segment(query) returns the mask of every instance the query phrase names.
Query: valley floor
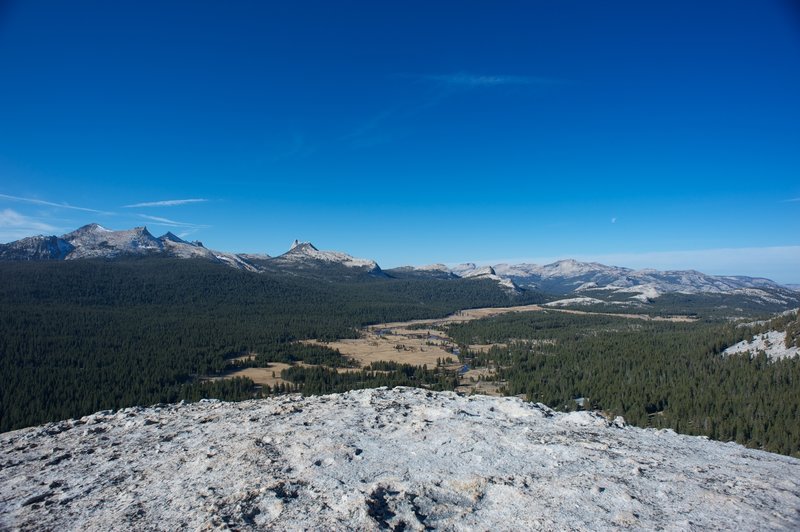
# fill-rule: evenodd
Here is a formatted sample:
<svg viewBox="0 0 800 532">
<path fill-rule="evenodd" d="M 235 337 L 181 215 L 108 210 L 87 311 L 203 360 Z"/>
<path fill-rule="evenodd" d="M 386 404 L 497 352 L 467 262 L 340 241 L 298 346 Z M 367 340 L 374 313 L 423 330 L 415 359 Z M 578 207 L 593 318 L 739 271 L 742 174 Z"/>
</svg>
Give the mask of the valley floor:
<svg viewBox="0 0 800 532">
<path fill-rule="evenodd" d="M 536 304 L 511 307 L 489 307 L 462 310 L 443 318 L 410 320 L 401 322 L 382 323 L 365 327 L 360 331 L 359 338 L 334 341 L 309 340 L 305 343 L 320 345 L 337 350 L 346 357 L 356 362 L 358 368 L 364 368 L 375 362 L 392 362 L 433 368 L 440 364 L 446 369 L 459 372 L 459 386 L 456 390 L 463 393 L 480 393 L 490 395 L 501 395 L 502 382 L 494 380 L 494 370 L 487 368 L 473 369 L 459 363 L 457 353 L 458 347 L 443 329 L 448 325 L 513 313 L 536 312 L 610 316 L 636 320 L 675 322 L 692 322 L 694 318 L 683 316 L 652 316 L 644 314 L 595 312 L 561 308 L 553 308 Z M 282 363 L 272 363 L 266 368 L 244 368 L 226 373 L 224 378 L 246 377 L 251 379 L 256 385 L 273 387 L 277 384 L 292 384 L 280 378 L 281 371 L 290 365 Z M 494 345 L 504 346 L 506 344 L 468 345 L 469 350 L 486 351 Z M 351 368 L 337 368 L 339 372 L 354 370 Z"/>
</svg>

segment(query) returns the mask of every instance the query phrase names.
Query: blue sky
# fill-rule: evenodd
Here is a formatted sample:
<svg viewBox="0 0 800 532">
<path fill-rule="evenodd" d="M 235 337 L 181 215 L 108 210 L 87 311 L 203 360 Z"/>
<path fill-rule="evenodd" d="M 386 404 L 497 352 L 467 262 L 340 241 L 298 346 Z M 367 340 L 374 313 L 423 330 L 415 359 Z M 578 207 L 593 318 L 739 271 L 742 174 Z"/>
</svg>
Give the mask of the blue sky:
<svg viewBox="0 0 800 532">
<path fill-rule="evenodd" d="M 169 230 L 223 251 L 282 253 L 295 238 L 377 260 L 384 268 L 405 264 L 549 260 L 570 257 L 601 260 L 632 267 L 696 268 L 710 273 L 764 275 L 782 282 L 800 282 L 800 12 L 791 1 L 661 2 L 327 2 L 41 2 L 0 2 L 0 242 L 38 233 L 59 234 L 93 221 L 117 230 L 145 224 L 156 236 Z"/>
</svg>

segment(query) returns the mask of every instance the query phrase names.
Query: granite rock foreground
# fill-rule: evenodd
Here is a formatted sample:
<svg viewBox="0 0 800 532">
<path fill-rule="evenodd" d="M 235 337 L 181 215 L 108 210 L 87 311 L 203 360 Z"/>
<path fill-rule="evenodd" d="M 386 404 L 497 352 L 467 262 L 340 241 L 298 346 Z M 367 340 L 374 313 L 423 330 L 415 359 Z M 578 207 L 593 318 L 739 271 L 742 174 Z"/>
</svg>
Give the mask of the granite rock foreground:
<svg viewBox="0 0 800 532">
<path fill-rule="evenodd" d="M 471 397 L 407 388 L 356 391 L 320 397 L 287 396 L 238 403 L 206 402 L 100 412 L 83 418 L 0 434 L 0 529 L 106 530 L 111 529 L 371 529 L 590 530 L 623 528 L 680 530 L 693 529 L 800 529 L 800 460 L 668 431 L 638 429 L 588 413 L 557 414 L 546 407 L 511 398 Z"/>
</svg>

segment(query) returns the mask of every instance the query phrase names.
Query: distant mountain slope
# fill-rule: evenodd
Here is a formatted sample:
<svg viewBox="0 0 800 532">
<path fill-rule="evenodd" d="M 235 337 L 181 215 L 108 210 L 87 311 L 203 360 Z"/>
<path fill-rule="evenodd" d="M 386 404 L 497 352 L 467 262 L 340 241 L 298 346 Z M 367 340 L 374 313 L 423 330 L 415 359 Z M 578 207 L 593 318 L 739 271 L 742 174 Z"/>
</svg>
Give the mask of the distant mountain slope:
<svg viewBox="0 0 800 532">
<path fill-rule="evenodd" d="M 790 306 L 800 301 L 796 292 L 768 279 L 743 276 L 715 276 L 692 270 L 680 271 L 660 271 L 652 269 L 635 270 L 616 266 L 609 266 L 592 262 L 588 263 L 569 259 L 545 265 L 527 264 L 499 264 L 492 267 L 479 267 L 471 263 L 454 266 L 451 271 L 463 277 L 483 274 L 490 268 L 500 277 L 507 279 L 524 288 L 534 288 L 546 293 L 581 296 L 583 305 L 590 300 L 636 303 L 647 303 L 666 294 L 701 295 L 718 295 L 737 296 L 749 301 L 759 301 L 764 304 Z"/>
<path fill-rule="evenodd" d="M 169 232 L 157 239 L 144 227 L 117 231 L 108 229 L 98 224 L 90 224 L 61 236 L 38 236 L 26 238 L 7 244 L 0 244 L 0 260 L 71 260 L 93 258 L 111 259 L 136 256 L 154 256 L 161 255 L 179 258 L 205 258 L 216 261 L 217 253 L 205 248 L 198 242 L 190 243 Z"/>
<path fill-rule="evenodd" d="M 115 231 L 93 223 L 61 236 L 34 236 L 6 244 L 0 244 L 0 260 L 26 261 L 41 260 L 114 259 L 141 256 L 161 256 L 185 259 L 203 259 L 254 272 L 277 269 L 290 270 L 324 270 L 330 272 L 330 267 L 346 267 L 362 273 L 382 274 L 380 267 L 372 260 L 355 258 L 345 253 L 334 251 L 320 251 L 310 243 L 296 241 L 288 252 L 277 257 L 266 255 L 226 253 L 205 248 L 200 242 L 189 242 L 169 232 L 160 237 L 155 237 L 144 227 Z"/>
<path fill-rule="evenodd" d="M 188 242 L 171 233 L 156 238 L 144 226 L 115 232 L 94 223 L 61 236 L 35 236 L 0 245 L 0 260 L 30 261 L 98 258 L 107 260 L 125 257 L 150 256 L 202 259 L 253 272 L 280 271 L 311 277 L 348 280 L 371 277 L 492 280 L 510 295 L 530 290 L 566 297 L 562 305 L 581 305 L 612 304 L 618 307 L 649 304 L 666 296 L 696 296 L 706 299 L 708 304 L 720 303 L 735 308 L 740 305 L 762 307 L 764 311 L 775 311 L 800 306 L 800 292 L 767 279 L 742 276 L 715 276 L 692 270 L 678 271 L 639 270 L 568 259 L 544 265 L 530 264 L 498 264 L 493 266 L 465 263 L 449 268 L 441 263 L 418 267 L 407 266 L 383 271 L 375 260 L 358 258 L 339 251 L 322 251 L 309 242 L 295 241 L 288 251 L 278 256 L 228 253 L 207 249 L 199 242 Z"/>
<path fill-rule="evenodd" d="M 122 255 L 148 255 L 164 252 L 163 243 L 152 235 L 145 227 L 138 227 L 128 230 L 115 231 L 107 229 L 97 224 L 89 224 L 60 237 L 72 246 L 73 250 L 66 256 L 67 260 L 86 258 L 112 258 Z"/>
<path fill-rule="evenodd" d="M 348 254 L 335 251 L 320 251 L 314 245 L 309 242 L 301 242 L 295 239 L 289 251 L 273 259 L 273 263 L 292 266 L 301 265 L 306 267 L 324 265 L 338 265 L 366 271 L 372 273 L 380 273 L 381 269 L 374 260 L 355 258 Z"/>
<path fill-rule="evenodd" d="M 800 355 L 800 308 L 792 311 L 784 312 L 772 319 L 752 324 L 742 324 L 746 327 L 756 327 L 754 333 L 751 337 L 725 349 L 723 355 L 747 354 L 752 357 L 764 353 L 769 359 L 776 360 L 784 358 L 791 358 Z"/>
<path fill-rule="evenodd" d="M 384 270 L 388 275 L 399 278 L 420 278 L 443 279 L 458 279 L 460 277 L 451 271 L 448 267 L 443 264 L 434 264 L 420 267 L 406 266 Z"/>
<path fill-rule="evenodd" d="M 7 244 L 0 244 L 0 260 L 64 260 L 69 253 L 75 249 L 69 242 L 55 236 L 40 236 L 27 237 Z"/>
</svg>

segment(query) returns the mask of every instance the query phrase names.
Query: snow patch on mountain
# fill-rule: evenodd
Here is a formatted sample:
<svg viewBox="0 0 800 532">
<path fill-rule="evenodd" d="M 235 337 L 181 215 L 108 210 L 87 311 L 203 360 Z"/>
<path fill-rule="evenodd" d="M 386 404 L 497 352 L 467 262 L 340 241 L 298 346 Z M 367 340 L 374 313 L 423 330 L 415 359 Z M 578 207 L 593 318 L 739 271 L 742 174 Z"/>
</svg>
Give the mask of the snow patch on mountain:
<svg viewBox="0 0 800 532">
<path fill-rule="evenodd" d="M 239 403 L 205 402 L 99 412 L 83 418 L 0 434 L 0 529 L 146 530 L 275 529 L 311 530 L 442 529 L 508 530 L 711 529 L 763 530 L 797 529 L 800 525 L 800 460 L 664 430 L 639 429 L 586 412 L 563 414 L 516 398 L 468 397 L 408 388 L 351 391 L 343 394 L 303 398 L 295 395 Z"/>
</svg>

